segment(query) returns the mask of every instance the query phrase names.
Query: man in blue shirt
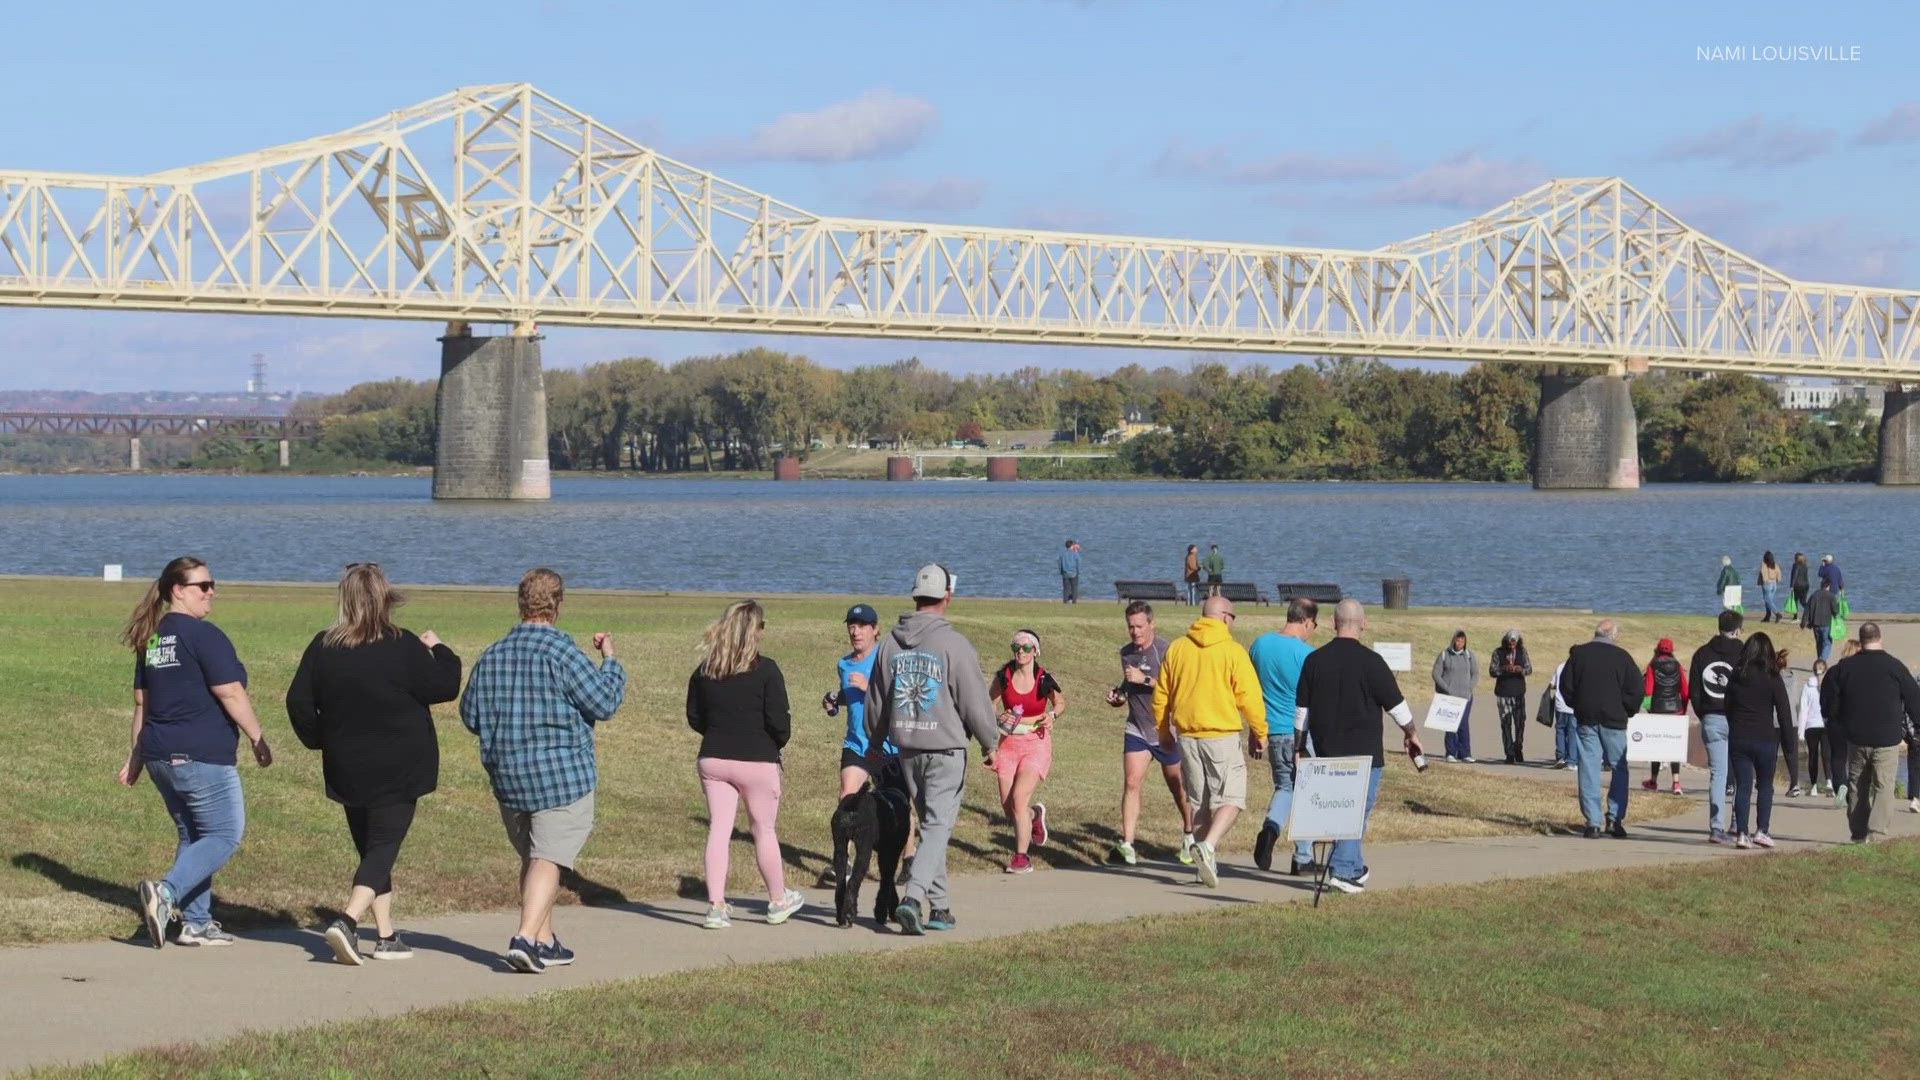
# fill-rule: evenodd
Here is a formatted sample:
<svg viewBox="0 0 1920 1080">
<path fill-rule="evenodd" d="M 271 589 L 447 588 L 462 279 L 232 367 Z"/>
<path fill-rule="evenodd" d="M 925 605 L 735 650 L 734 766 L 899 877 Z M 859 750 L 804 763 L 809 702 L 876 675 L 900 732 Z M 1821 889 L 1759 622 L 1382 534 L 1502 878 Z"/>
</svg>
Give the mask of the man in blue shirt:
<svg viewBox="0 0 1920 1080">
<path fill-rule="evenodd" d="M 1059 557 L 1059 571 L 1062 581 L 1063 603 L 1077 603 L 1078 581 L 1081 565 L 1080 544 L 1069 538 L 1065 543 L 1065 549 Z"/>
<path fill-rule="evenodd" d="M 867 604 L 856 604 L 847 611 L 845 622 L 851 652 L 837 661 L 839 688 L 823 697 L 822 707 L 828 716 L 834 716 L 843 706 L 848 713 L 841 755 L 841 798 L 858 793 L 870 780 L 878 788 L 889 765 L 897 769 L 898 751 L 890 741 L 882 740 L 876 745 L 867 724 L 866 697 L 874 665 L 878 618 L 876 610 Z"/>
<path fill-rule="evenodd" d="M 1269 736 L 1268 743 L 1274 790 L 1265 821 L 1255 844 L 1254 859 L 1261 870 L 1271 870 L 1273 847 L 1285 830 L 1291 810 L 1296 770 L 1295 724 L 1296 694 L 1300 673 L 1312 648 L 1309 639 L 1317 624 L 1317 604 L 1308 598 L 1289 601 L 1284 629 L 1259 635 L 1249 649 L 1254 669 L 1259 678 L 1265 704 Z M 1312 866 L 1311 844 L 1297 843 L 1292 857 L 1291 872 L 1297 874 Z"/>
<path fill-rule="evenodd" d="M 571 870 L 593 827 L 597 771 L 593 726 L 614 716 L 623 701 L 626 676 L 607 633 L 594 633 L 592 641 L 603 660 L 597 668 L 569 635 L 555 627 L 565 592 L 560 575 L 541 567 L 524 574 L 517 593 L 521 623 L 484 651 L 475 663 L 459 708 L 464 725 L 480 737 L 481 755 L 510 840 L 522 860 L 520 926 L 505 955 L 513 969 L 532 974 L 575 959 L 553 932 L 552 913 L 563 867 Z"/>
</svg>

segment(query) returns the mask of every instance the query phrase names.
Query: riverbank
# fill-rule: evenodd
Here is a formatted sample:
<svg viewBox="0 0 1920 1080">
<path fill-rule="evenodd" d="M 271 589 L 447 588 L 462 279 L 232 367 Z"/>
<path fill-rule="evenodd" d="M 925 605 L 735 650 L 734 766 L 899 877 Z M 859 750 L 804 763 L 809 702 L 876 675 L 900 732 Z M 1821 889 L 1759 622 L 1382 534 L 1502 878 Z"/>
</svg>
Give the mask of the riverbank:
<svg viewBox="0 0 1920 1080">
<path fill-rule="evenodd" d="M 14 942 L 100 937 L 129 931 L 132 882 L 162 871 L 172 851 L 171 827 L 149 787 L 126 791 L 111 781 L 125 753 L 129 692 L 124 650 L 113 639 L 145 583 L 15 579 L 10 580 L 0 622 L 0 730 L 15 763 L 0 775 L 0 809 L 13 824 L 9 856 L 0 868 L 0 931 Z M 650 594 L 571 589 L 563 627 L 581 638 L 606 629 L 633 676 L 624 709 L 600 731 L 601 787 L 596 834 L 569 899 L 601 902 L 697 893 L 706 817 L 692 763 L 697 741 L 683 719 L 685 678 L 695 664 L 699 631 L 724 605 L 717 595 Z M 245 585 L 223 586 L 213 614 L 248 664 L 254 698 L 279 754 L 271 770 L 242 766 L 249 802 L 248 841 L 219 882 L 220 918 L 236 927 L 305 923 L 341 899 L 353 862 L 338 809 L 322 795 L 318 755 L 301 749 L 288 732 L 280 700 L 306 642 L 333 618 L 333 591 L 311 585 Z M 990 664 L 1000 662 L 1013 629 L 1031 627 L 1046 641 L 1045 663 L 1067 688 L 1053 775 L 1042 790 L 1056 837 L 1039 855 L 1044 866 L 1101 862 L 1117 835 L 1119 714 L 1099 700 L 1115 677 L 1124 630 L 1118 605 L 960 598 L 952 618 Z M 836 788 L 841 721 L 819 713 L 818 697 L 833 686 L 833 660 L 845 650 L 842 617 L 853 601 L 873 603 L 888 622 L 908 605 L 897 596 L 769 596 L 766 650 L 787 672 L 797 731 L 786 756 L 782 827 L 786 859 L 797 880 L 816 881 L 831 859 L 827 822 Z M 399 870 L 400 909 L 409 915 L 502 907 L 513 899 L 509 859 L 473 742 L 449 707 L 437 711 L 442 760 L 440 790 L 425 800 Z M 1570 830 L 1579 818 L 1570 792 L 1474 766 L 1437 766 L 1420 775 L 1394 756 L 1373 828 L 1380 841 Z M 1417 714 L 1432 695 L 1423 671 L 1457 626 L 1488 648 L 1508 625 L 1524 628 L 1540 665 L 1591 634 L 1592 615 L 1574 612 L 1419 609 L 1376 613 L 1370 639 L 1412 642 L 1416 671 L 1400 677 Z M 402 624 L 436 631 L 469 661 L 516 621 L 510 588 L 411 588 Z M 997 873 L 1011 851 L 990 775 L 974 769 L 953 855 L 956 871 Z M 1622 640 L 1639 655 L 1662 635 L 1689 641 L 1708 632 L 1708 619 L 1683 616 L 1626 616 Z M 1179 838 L 1164 790 L 1148 791 L 1141 848 L 1164 857 Z M 1235 631 L 1242 641 L 1282 623 L 1280 609 L 1244 606 Z M 1498 747 L 1497 722 L 1490 707 L 1475 710 L 1473 729 L 1481 747 Z M 1678 812 L 1685 804 L 1665 796 L 1637 801 L 1637 816 Z M 1264 806 L 1271 787 L 1264 768 L 1252 768 L 1248 805 Z M 1180 634 L 1193 609 L 1163 610 L 1162 634 Z M 751 892 L 751 860 L 739 859 L 733 885 Z M 1255 830 L 1240 828 L 1228 856 L 1240 859 Z M 1530 734 L 1535 760 L 1551 748 L 1544 728 Z"/>
</svg>

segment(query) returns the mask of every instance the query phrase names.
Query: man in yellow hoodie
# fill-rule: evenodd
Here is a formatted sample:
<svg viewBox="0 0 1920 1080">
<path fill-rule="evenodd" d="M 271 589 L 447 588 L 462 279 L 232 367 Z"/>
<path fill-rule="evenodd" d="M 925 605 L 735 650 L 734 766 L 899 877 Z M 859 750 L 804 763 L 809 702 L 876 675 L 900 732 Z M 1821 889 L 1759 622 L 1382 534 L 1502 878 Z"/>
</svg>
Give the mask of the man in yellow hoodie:
<svg viewBox="0 0 1920 1080">
<path fill-rule="evenodd" d="M 1218 887 L 1216 847 L 1246 805 L 1247 770 L 1239 739 L 1243 727 L 1249 730 L 1248 750 L 1256 759 L 1262 755 L 1267 731 L 1264 702 L 1259 680 L 1247 650 L 1232 638 L 1233 604 L 1222 596 L 1207 598 L 1200 618 L 1168 650 L 1153 695 L 1153 709 L 1163 750 L 1172 751 L 1178 741 L 1183 783 L 1194 810 L 1195 864 L 1201 882 L 1208 887 Z"/>
</svg>

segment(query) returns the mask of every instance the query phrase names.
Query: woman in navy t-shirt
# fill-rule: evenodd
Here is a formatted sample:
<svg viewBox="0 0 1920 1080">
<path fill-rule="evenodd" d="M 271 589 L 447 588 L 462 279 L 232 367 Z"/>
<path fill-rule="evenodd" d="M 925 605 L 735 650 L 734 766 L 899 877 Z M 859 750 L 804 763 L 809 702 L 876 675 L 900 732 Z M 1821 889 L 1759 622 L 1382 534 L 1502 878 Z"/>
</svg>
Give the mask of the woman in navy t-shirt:
<svg viewBox="0 0 1920 1080">
<path fill-rule="evenodd" d="M 170 562 L 137 605 L 125 629 L 122 641 L 135 651 L 134 704 L 129 758 L 117 776 L 121 785 L 134 786 L 143 770 L 150 775 L 179 831 L 175 863 L 164 879 L 139 882 L 142 919 L 153 948 L 162 947 L 168 923 L 177 917 L 184 922 L 176 942 L 183 945 L 231 945 L 234 939 L 211 918 L 211 878 L 236 851 L 244 831 L 244 804 L 236 762 L 236 730 L 247 735 L 257 764 L 269 766 L 273 758 L 246 692 L 246 673 L 228 637 L 208 620 L 217 584 L 203 560 L 186 555 Z"/>
</svg>

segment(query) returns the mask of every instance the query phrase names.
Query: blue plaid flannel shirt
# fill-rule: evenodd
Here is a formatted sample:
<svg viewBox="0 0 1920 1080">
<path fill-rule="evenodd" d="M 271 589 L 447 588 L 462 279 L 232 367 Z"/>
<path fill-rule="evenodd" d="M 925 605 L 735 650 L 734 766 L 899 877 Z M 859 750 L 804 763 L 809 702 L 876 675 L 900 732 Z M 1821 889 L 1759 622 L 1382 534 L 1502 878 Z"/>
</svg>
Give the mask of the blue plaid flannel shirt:
<svg viewBox="0 0 1920 1080">
<path fill-rule="evenodd" d="M 627 675 L 617 659 L 609 657 L 598 668 L 569 635 L 546 623 L 522 623 L 484 651 L 474 665 L 459 705 L 463 724 L 480 737 L 481 755 L 497 800 L 507 808 L 530 812 L 569 805 L 593 791 L 597 781 L 593 724 L 611 718 L 622 703 Z"/>
</svg>

